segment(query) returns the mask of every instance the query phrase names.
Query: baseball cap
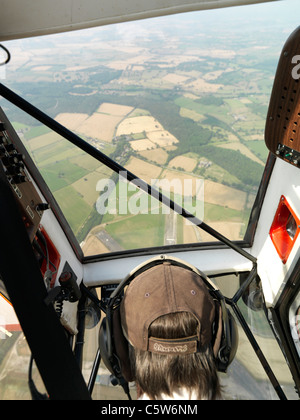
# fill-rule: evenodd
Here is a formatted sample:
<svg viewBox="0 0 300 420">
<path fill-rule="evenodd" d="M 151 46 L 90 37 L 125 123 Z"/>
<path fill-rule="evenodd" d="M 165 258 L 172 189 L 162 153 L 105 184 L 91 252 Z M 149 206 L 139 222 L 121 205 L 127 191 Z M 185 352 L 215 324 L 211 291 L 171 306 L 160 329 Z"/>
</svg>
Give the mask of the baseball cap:
<svg viewBox="0 0 300 420">
<path fill-rule="evenodd" d="M 193 271 L 166 261 L 161 264 L 153 266 L 135 277 L 131 282 L 126 290 L 120 308 L 121 323 L 124 335 L 134 348 L 155 353 L 173 355 L 194 353 L 211 343 L 213 334 L 213 327 L 217 313 L 216 304 L 201 276 Z M 198 322 L 197 332 L 195 336 L 176 339 L 163 339 L 159 337 L 149 337 L 149 328 L 151 323 L 161 316 L 177 312 L 190 312 Z"/>
</svg>

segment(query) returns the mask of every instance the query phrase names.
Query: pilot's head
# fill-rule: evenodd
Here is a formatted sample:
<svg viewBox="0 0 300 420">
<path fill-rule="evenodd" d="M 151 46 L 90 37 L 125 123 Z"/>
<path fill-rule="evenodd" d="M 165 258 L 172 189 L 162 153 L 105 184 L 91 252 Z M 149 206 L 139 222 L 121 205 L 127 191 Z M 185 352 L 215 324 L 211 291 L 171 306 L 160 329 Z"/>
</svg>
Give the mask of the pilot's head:
<svg viewBox="0 0 300 420">
<path fill-rule="evenodd" d="M 177 397 L 203 399 L 218 399 L 221 395 L 216 362 L 220 348 L 223 334 L 222 319 L 222 312 L 220 304 L 210 293 L 208 288 L 200 275 L 186 268 L 166 262 L 156 265 L 143 272 L 132 280 L 126 291 L 120 307 L 120 316 L 123 333 L 129 343 L 130 367 L 131 380 L 135 380 L 140 393 L 154 399 Z"/>
<path fill-rule="evenodd" d="M 128 394 L 126 382 L 135 381 L 141 394 L 153 399 L 174 398 L 220 399 L 220 386 L 217 371 L 225 372 L 235 355 L 237 349 L 238 337 L 235 321 L 225 305 L 225 299 L 217 288 L 205 274 L 181 260 L 166 256 L 162 256 L 147 261 L 139 266 L 123 280 L 111 296 L 99 334 L 101 354 L 104 362 Z"/>
</svg>

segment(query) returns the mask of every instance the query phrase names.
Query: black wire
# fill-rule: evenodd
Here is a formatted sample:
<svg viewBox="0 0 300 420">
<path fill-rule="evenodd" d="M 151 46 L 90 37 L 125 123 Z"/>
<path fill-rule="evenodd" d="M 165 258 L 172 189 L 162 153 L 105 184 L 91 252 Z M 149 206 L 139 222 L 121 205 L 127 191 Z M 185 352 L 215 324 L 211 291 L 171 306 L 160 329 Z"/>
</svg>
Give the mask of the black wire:
<svg viewBox="0 0 300 420">
<path fill-rule="evenodd" d="M 4 62 L 0 63 L 0 67 L 1 66 L 8 64 L 11 59 L 11 55 L 8 49 L 1 44 L 0 43 L 0 48 L 5 51 L 6 55 L 7 53 L 7 56 L 6 60 Z"/>
</svg>

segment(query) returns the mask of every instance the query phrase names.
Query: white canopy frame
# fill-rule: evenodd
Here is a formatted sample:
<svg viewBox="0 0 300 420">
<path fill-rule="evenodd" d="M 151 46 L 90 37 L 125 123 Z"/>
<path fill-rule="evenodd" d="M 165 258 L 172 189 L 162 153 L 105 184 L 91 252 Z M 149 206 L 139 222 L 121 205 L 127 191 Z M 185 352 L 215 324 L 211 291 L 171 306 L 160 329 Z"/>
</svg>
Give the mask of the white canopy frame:
<svg viewBox="0 0 300 420">
<path fill-rule="evenodd" d="M 246 5 L 269 2 L 279 0 L 0 0 L 0 42 L 11 40 L 81 29 L 128 21 L 191 11 L 204 10 L 226 7 Z"/>
</svg>

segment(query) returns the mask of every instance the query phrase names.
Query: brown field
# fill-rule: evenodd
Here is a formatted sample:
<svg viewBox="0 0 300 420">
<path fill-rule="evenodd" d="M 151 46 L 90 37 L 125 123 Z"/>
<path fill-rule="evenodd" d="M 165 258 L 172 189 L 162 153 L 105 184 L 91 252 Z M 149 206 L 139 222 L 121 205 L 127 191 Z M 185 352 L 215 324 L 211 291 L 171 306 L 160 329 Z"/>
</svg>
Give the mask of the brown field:
<svg viewBox="0 0 300 420">
<path fill-rule="evenodd" d="M 167 151 L 172 151 L 177 149 L 177 146 L 173 145 L 169 146 L 165 146 L 164 149 Z"/>
<path fill-rule="evenodd" d="M 127 118 L 120 123 L 117 130 L 117 136 L 129 134 L 158 131 L 162 131 L 163 127 L 161 125 L 156 119 L 151 116 L 138 116 L 140 117 Z"/>
<path fill-rule="evenodd" d="M 209 180 L 204 180 L 204 201 L 208 203 L 215 204 L 220 206 L 242 211 L 245 207 L 247 195 L 246 193 L 238 190 Z M 201 178 L 186 174 L 182 172 L 166 169 L 162 174 L 161 179 L 165 178 L 171 182 L 175 180 L 180 180 L 179 186 L 183 189 L 184 181 L 189 179 L 193 180 L 192 185 L 193 189 L 192 192 L 194 196 L 196 193 L 195 189 L 196 187 L 196 180 Z M 180 190 L 174 192 L 180 193 Z"/>
<path fill-rule="evenodd" d="M 105 178 L 103 175 L 95 171 L 89 174 L 85 175 L 85 176 L 74 183 L 72 185 L 73 188 L 80 193 L 85 202 L 91 206 L 93 206 L 99 197 L 99 193 L 100 192 L 96 191 L 96 186 L 99 180 Z"/>
<path fill-rule="evenodd" d="M 162 147 L 173 145 L 173 144 L 178 143 L 178 140 L 171 134 L 168 131 L 162 130 L 158 131 L 147 131 L 147 137 L 153 142 Z"/>
<path fill-rule="evenodd" d="M 158 67 L 162 68 L 175 67 L 182 63 L 196 60 L 199 61 L 203 61 L 203 59 L 198 59 L 200 58 L 196 55 L 185 55 L 181 54 L 177 55 L 174 54 L 170 55 L 165 55 L 165 56 L 161 58 L 161 62 L 163 62 L 163 64 L 159 64 Z"/>
<path fill-rule="evenodd" d="M 62 113 L 56 116 L 57 121 L 71 130 L 77 131 L 81 134 L 95 139 L 107 142 L 111 142 L 115 133 L 116 127 L 125 116 L 131 112 L 134 108 L 130 106 L 126 106 L 110 103 L 102 103 L 95 114 L 89 117 L 88 114 L 70 113 Z"/>
<path fill-rule="evenodd" d="M 97 239 L 97 237 L 91 234 L 88 237 L 82 246 L 82 249 L 85 256 L 90 256 L 109 252 L 109 249 L 105 247 L 105 246 L 101 241 Z"/>
<path fill-rule="evenodd" d="M 242 238 L 240 233 L 243 226 L 243 223 L 223 221 L 221 222 L 215 222 L 209 223 L 209 227 L 210 226 L 217 231 L 227 238 L 231 240 L 241 240 Z M 205 231 L 201 230 L 200 234 L 203 242 L 209 242 L 213 240 L 217 240 L 207 233 Z"/>
<path fill-rule="evenodd" d="M 144 66 L 138 65 L 134 65 L 131 70 L 134 71 L 142 71 L 146 69 Z"/>
<path fill-rule="evenodd" d="M 239 142 L 239 141 L 238 137 L 234 134 L 232 133 L 228 133 L 228 140 L 231 142 Z"/>
<path fill-rule="evenodd" d="M 205 119 L 205 116 L 198 113 L 196 111 L 185 108 L 180 108 L 180 114 L 182 117 L 189 118 L 195 121 L 196 122 L 198 122 Z"/>
<path fill-rule="evenodd" d="M 200 98 L 202 96 L 198 96 L 189 92 L 187 92 L 183 94 L 183 96 L 191 99 L 196 100 Z"/>
<path fill-rule="evenodd" d="M 145 62 L 149 60 L 150 56 L 148 55 L 141 55 L 143 54 L 138 55 L 138 54 L 141 50 L 138 48 L 130 48 L 130 52 L 128 49 L 118 47 L 118 49 L 126 53 L 127 52 L 134 53 L 134 56 L 125 60 L 119 60 L 111 61 L 106 64 L 107 67 L 118 70 L 125 70 L 129 66 L 140 66 L 144 64 Z"/>
<path fill-rule="evenodd" d="M 61 113 L 56 116 L 55 120 L 67 128 L 71 130 L 76 130 L 89 116 L 88 114 L 72 113 Z"/>
<path fill-rule="evenodd" d="M 170 167 L 181 168 L 188 172 L 192 172 L 195 168 L 197 164 L 197 160 L 195 159 L 184 156 L 177 156 L 169 162 L 168 166 Z"/>
<path fill-rule="evenodd" d="M 155 149 L 157 147 L 155 143 L 152 142 L 148 139 L 142 139 L 140 140 L 130 141 L 130 144 L 133 150 L 138 151 L 143 151 L 151 149 Z"/>
<path fill-rule="evenodd" d="M 155 165 L 146 162 L 142 160 L 135 157 L 131 157 L 129 161 L 126 165 L 126 169 L 145 181 L 150 184 L 152 179 L 158 179 L 161 172 L 161 168 Z"/>
<path fill-rule="evenodd" d="M 199 241 L 200 237 L 202 239 L 199 228 L 192 224 L 188 223 L 187 224 L 184 220 L 183 227 L 183 243 L 187 244 L 190 243 L 196 243 L 201 241 Z"/>
<path fill-rule="evenodd" d="M 246 137 L 245 139 L 248 140 L 259 140 L 263 141 L 264 139 L 264 134 L 260 134 L 258 135 L 251 135 Z"/>
<path fill-rule="evenodd" d="M 117 124 L 122 120 L 123 116 L 111 115 L 95 113 L 83 122 L 77 129 L 80 133 L 84 135 L 89 137 L 107 142 L 111 142 L 113 138 Z"/>
<path fill-rule="evenodd" d="M 166 161 L 168 157 L 168 153 L 164 150 L 160 148 L 157 148 L 153 150 L 144 150 L 139 153 L 139 154 L 147 159 L 155 162 L 160 165 L 163 165 Z"/>
<path fill-rule="evenodd" d="M 218 240 L 200 228 L 192 224 L 184 222 L 183 225 L 183 231 L 184 243 L 188 243 L 207 242 L 217 241 Z M 231 240 L 241 240 L 242 238 L 241 233 L 240 233 L 244 223 L 240 223 L 228 222 L 224 221 L 222 222 L 215 222 L 209 223 L 209 226 L 219 232 L 224 236 Z"/>
<path fill-rule="evenodd" d="M 240 211 L 244 209 L 246 202 L 247 194 L 241 191 L 209 180 L 205 180 L 205 186 L 204 193 L 205 201 L 212 204 L 216 204 L 225 207 L 231 208 Z"/>
<path fill-rule="evenodd" d="M 167 75 L 163 77 L 163 81 L 164 80 L 171 83 L 175 84 L 179 84 L 184 83 L 187 79 L 188 81 L 189 77 L 172 73 L 168 73 Z"/>
<path fill-rule="evenodd" d="M 192 89 L 198 92 L 202 92 L 206 93 L 215 92 L 219 90 L 219 89 L 224 86 L 220 84 L 213 84 L 209 83 L 203 79 L 201 78 L 199 78 L 191 82 L 186 85 L 187 90 L 188 89 Z"/>
<path fill-rule="evenodd" d="M 57 134 L 53 132 L 51 132 L 34 138 L 30 140 L 29 139 L 29 144 L 32 151 L 34 151 L 40 148 L 42 148 L 46 146 L 48 146 L 57 142 L 62 138 Z"/>
<path fill-rule="evenodd" d="M 194 54 L 198 56 L 196 57 L 202 56 L 216 58 L 220 59 L 221 58 L 228 59 L 232 59 L 236 56 L 236 52 L 232 50 L 218 49 L 213 49 L 209 50 L 205 49 L 196 48 L 194 49 L 189 50 L 189 54 Z"/>
<path fill-rule="evenodd" d="M 222 75 L 225 71 L 223 70 L 217 70 L 219 71 L 209 72 L 211 73 L 206 73 L 203 78 L 208 81 L 211 80 L 215 80 Z"/>
<path fill-rule="evenodd" d="M 196 195 L 196 189 L 197 187 L 196 180 L 202 180 L 201 178 L 183 173 L 183 172 L 167 169 L 161 174 L 163 175 L 159 178 L 162 179 L 167 179 L 170 183 L 170 184 L 175 186 L 174 193 L 176 194 L 180 194 L 185 193 L 184 188 L 184 181 L 187 180 L 192 180 L 192 196 Z"/>
<path fill-rule="evenodd" d="M 125 116 L 131 112 L 134 108 L 130 106 L 125 106 L 116 104 L 108 103 L 102 103 L 100 107 L 98 108 L 97 112 L 116 116 Z"/>
</svg>

